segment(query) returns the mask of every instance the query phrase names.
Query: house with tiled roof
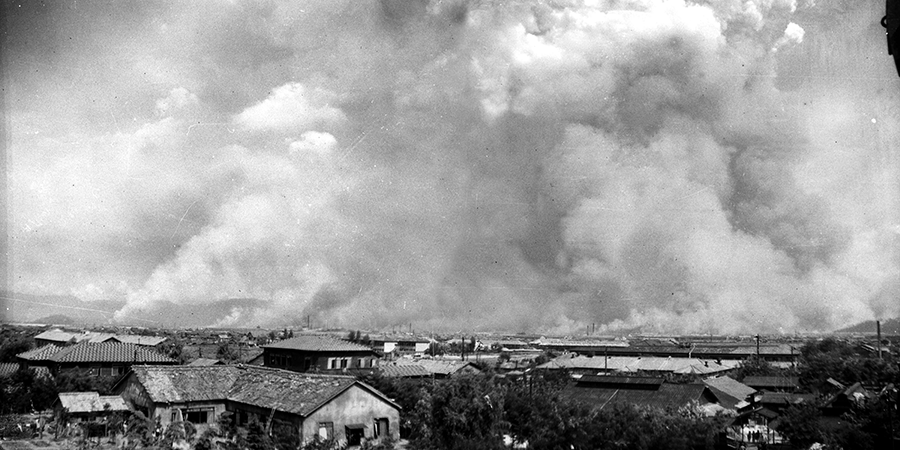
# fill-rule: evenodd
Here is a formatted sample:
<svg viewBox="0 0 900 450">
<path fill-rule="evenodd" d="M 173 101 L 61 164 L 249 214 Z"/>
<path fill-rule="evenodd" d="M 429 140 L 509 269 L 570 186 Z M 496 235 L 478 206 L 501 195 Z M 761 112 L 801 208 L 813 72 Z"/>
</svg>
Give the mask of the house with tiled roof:
<svg viewBox="0 0 900 450">
<path fill-rule="evenodd" d="M 399 438 L 399 406 L 372 387 L 349 376 L 303 373 L 257 366 L 232 365 L 228 366 L 134 366 L 131 372 L 114 386 L 113 391 L 121 395 L 137 410 L 152 418 L 158 418 L 163 427 L 174 421 L 189 421 L 200 429 L 210 427 L 225 412 L 233 413 L 240 427 L 256 420 L 277 432 L 296 434 L 302 443 L 316 438 L 331 439 L 350 446 L 360 445 L 363 440 L 379 439 L 389 435 L 395 440 Z"/>
<path fill-rule="evenodd" d="M 664 409 L 671 408 L 677 408 L 693 404 L 701 407 L 718 403 L 718 398 L 706 385 L 698 383 L 684 384 L 669 383 L 658 377 L 631 377 L 600 375 L 585 375 L 565 388 L 561 396 L 570 401 L 583 403 L 594 409 L 602 410 L 616 404 L 622 404 L 644 406 Z"/>
<path fill-rule="evenodd" d="M 177 361 L 146 347 L 112 341 L 98 343 L 82 342 L 75 345 L 64 347 L 49 345 L 17 355 L 19 362 L 29 367 L 45 367 L 54 375 L 71 370 L 84 370 L 92 375 L 101 376 L 118 376 L 124 374 L 131 365 L 138 364 L 165 365 L 176 365 Z"/>
<path fill-rule="evenodd" d="M 328 336 L 318 335 L 302 335 L 263 346 L 263 360 L 266 367 L 280 368 L 300 372 L 339 372 L 354 369 L 365 369 L 374 367 L 377 360 L 375 352 L 369 347 Z"/>
</svg>

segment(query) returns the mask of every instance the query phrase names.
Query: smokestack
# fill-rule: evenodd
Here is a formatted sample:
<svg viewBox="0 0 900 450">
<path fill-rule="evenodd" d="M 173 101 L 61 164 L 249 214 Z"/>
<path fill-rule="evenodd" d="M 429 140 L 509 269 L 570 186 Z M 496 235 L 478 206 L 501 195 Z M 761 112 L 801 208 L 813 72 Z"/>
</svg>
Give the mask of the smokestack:
<svg viewBox="0 0 900 450">
<path fill-rule="evenodd" d="M 877 350 L 878 358 L 882 360 L 882 349 L 881 340 L 882 342 L 881 334 L 881 330 L 880 321 L 876 321 L 877 337 Z"/>
</svg>

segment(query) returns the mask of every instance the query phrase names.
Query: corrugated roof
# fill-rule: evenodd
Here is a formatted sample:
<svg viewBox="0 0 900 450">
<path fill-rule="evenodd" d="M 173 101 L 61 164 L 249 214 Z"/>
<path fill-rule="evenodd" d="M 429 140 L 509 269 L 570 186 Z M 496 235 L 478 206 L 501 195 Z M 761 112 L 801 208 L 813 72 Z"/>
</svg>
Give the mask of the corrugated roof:
<svg viewBox="0 0 900 450">
<path fill-rule="evenodd" d="M 189 366 L 205 366 L 220 365 L 224 363 L 217 359 L 199 358 L 186 365 Z"/>
<path fill-rule="evenodd" d="M 338 339 L 329 336 L 309 335 L 302 335 L 296 337 L 280 341 L 263 346 L 263 348 L 300 350 L 305 351 L 322 351 L 337 352 L 348 351 L 357 352 L 362 351 L 371 352 L 370 347 Z"/>
<path fill-rule="evenodd" d="M 575 340 L 551 338 L 541 338 L 531 342 L 529 344 L 540 346 L 571 347 L 596 347 L 600 348 L 605 347 L 627 347 L 629 346 L 628 342 L 611 340 Z"/>
<path fill-rule="evenodd" d="M 749 376 L 744 378 L 743 383 L 749 386 L 764 388 L 794 388 L 799 386 L 799 377 L 781 376 Z"/>
<path fill-rule="evenodd" d="M 603 385 L 624 385 L 647 386 L 657 388 L 665 382 L 662 378 L 652 377 L 632 377 L 616 376 L 594 375 L 585 375 L 578 379 L 578 384 L 590 383 L 591 387 Z"/>
<path fill-rule="evenodd" d="M 656 357 L 584 356 L 577 356 L 570 358 L 559 357 L 537 367 L 541 369 L 559 369 L 602 370 L 624 372 L 653 371 L 658 372 L 667 372 L 685 374 L 709 374 L 731 370 L 739 366 L 740 361 L 714 361 L 695 358 Z"/>
<path fill-rule="evenodd" d="M 100 396 L 98 392 L 68 392 L 59 394 L 59 400 L 61 405 L 71 413 L 85 413 L 111 411 L 128 411 L 129 409 L 123 398 L 118 395 L 104 396 Z"/>
<path fill-rule="evenodd" d="M 124 343 L 153 347 L 167 340 L 166 337 L 136 335 L 135 335 L 113 335 L 111 339 Z"/>
<path fill-rule="evenodd" d="M 709 378 L 703 382 L 718 396 L 724 407 L 731 408 L 735 408 L 738 403 L 747 399 L 747 397 L 756 392 L 756 390 L 727 376 L 719 376 L 721 377 Z"/>
<path fill-rule="evenodd" d="M 228 400 L 300 415 L 307 415 L 354 384 L 360 385 L 393 406 L 399 407 L 374 389 L 348 376 L 309 374 L 256 366 L 133 366 L 132 371 L 153 401 L 159 403 L 178 403 L 215 400 Z"/>
<path fill-rule="evenodd" d="M 69 332 L 58 329 L 54 329 L 52 330 L 48 330 L 35 336 L 36 339 L 58 342 L 64 344 L 74 340 L 76 343 L 85 341 L 95 343 L 99 343 L 104 342 L 114 337 L 116 335 L 109 333 L 103 333 L 87 331 L 81 332 L 81 333 Z"/>
<path fill-rule="evenodd" d="M 585 402 L 595 408 L 602 409 L 610 405 L 618 403 L 623 404 L 647 406 L 660 408 L 681 407 L 696 401 L 702 404 L 707 403 L 707 399 L 714 402 L 716 398 L 712 391 L 703 384 L 679 384 L 663 383 L 658 389 L 652 390 L 645 389 L 601 388 L 588 387 L 590 384 L 577 384 L 567 387 L 563 392 L 563 397 L 571 401 Z"/>
<path fill-rule="evenodd" d="M 78 343 L 82 342 L 99 343 L 107 342 L 113 340 L 124 343 L 147 346 L 155 346 L 165 341 L 166 337 L 105 333 L 89 331 L 79 332 L 81 333 L 63 331 L 59 329 L 48 330 L 35 336 L 35 339 L 57 342 L 62 344 L 66 344 L 72 341 Z"/>
<path fill-rule="evenodd" d="M 756 395 L 756 401 L 761 404 L 775 405 L 788 406 L 793 404 L 797 404 L 805 402 L 813 402 L 816 398 L 816 394 L 800 394 L 776 392 L 764 392 Z"/>
</svg>

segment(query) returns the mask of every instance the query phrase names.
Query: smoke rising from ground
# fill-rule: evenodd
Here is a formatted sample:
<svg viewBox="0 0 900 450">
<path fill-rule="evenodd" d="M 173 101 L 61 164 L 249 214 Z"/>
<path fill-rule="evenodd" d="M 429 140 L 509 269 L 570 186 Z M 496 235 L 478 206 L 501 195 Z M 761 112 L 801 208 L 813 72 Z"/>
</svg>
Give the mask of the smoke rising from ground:
<svg viewBox="0 0 900 450">
<path fill-rule="evenodd" d="M 593 322 L 606 331 L 638 329 L 661 332 L 788 332 L 831 329 L 862 320 L 898 315 L 898 140 L 898 86 L 877 24 L 878 10 L 839 1 L 582 1 L 485 3 L 384 1 L 362 2 L 201 4 L 191 11 L 167 3 L 111 8 L 116 21 L 85 31 L 100 12 L 64 10 L 31 12 L 25 19 L 50 22 L 59 35 L 74 35 L 81 45 L 55 61 L 45 77 L 26 78 L 36 59 L 65 42 L 13 40 L 11 213 L 12 287 L 20 292 L 76 295 L 84 299 L 121 298 L 127 301 L 117 318 L 167 316 L 172 303 L 186 308 L 218 299 L 260 299 L 209 322 L 229 326 L 300 324 L 309 314 L 316 323 L 371 328 L 413 322 L 418 329 L 574 332 Z M 94 87 L 78 94 L 65 83 Z M 51 97 L 61 108 L 43 105 Z"/>
</svg>

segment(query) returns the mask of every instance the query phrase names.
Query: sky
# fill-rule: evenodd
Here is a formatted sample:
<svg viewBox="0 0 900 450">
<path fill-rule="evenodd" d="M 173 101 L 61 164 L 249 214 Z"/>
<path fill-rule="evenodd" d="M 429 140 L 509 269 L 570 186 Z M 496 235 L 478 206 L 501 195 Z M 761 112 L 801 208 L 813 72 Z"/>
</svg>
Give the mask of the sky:
<svg viewBox="0 0 900 450">
<path fill-rule="evenodd" d="M 862 321 L 900 316 L 900 133 L 900 79 L 885 46 L 882 1 L 812 0 L 305 1 L 74 1 L 7 1 L 2 49 L 6 163 L 7 288 L 14 293 L 122 302 L 113 323 L 167 317 L 227 302 L 228 312 L 205 320 L 215 326 L 279 326 L 306 322 L 373 329 L 412 322 L 418 330 L 578 333 L 595 324 L 599 332 L 731 333 L 828 331 Z"/>
</svg>

